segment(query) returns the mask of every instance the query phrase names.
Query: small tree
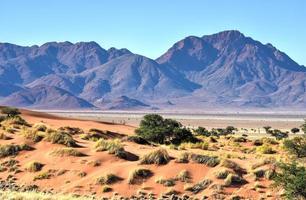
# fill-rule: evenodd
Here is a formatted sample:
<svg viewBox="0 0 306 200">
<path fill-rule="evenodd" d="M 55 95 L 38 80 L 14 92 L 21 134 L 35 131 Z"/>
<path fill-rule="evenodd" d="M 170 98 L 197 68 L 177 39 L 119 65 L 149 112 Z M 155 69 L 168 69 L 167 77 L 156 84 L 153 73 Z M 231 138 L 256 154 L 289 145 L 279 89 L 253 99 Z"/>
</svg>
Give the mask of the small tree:
<svg viewBox="0 0 306 200">
<path fill-rule="evenodd" d="M 290 200 L 301 199 L 305 199 L 306 197 L 306 183 L 305 179 L 306 175 L 306 170 L 304 166 L 299 166 L 294 162 L 289 164 L 281 163 L 278 166 L 279 173 L 278 171 L 272 178 L 274 181 L 274 186 L 278 188 L 283 188 L 285 191 L 285 197 Z"/>
<path fill-rule="evenodd" d="M 283 144 L 285 149 L 286 150 L 290 153 L 297 156 L 299 158 L 301 158 L 306 157 L 306 136 L 298 136 L 300 137 L 295 137 L 292 139 L 286 139 Z"/>
<path fill-rule="evenodd" d="M 189 129 L 183 127 L 181 123 L 177 122 L 176 120 L 168 119 L 164 119 L 160 115 L 154 114 L 149 114 L 144 116 L 144 118 L 140 123 L 140 127 L 136 130 L 136 134 L 149 141 L 150 141 L 162 144 L 167 143 L 171 143 L 178 144 L 182 142 L 183 141 L 192 141 L 195 139 Z"/>
<path fill-rule="evenodd" d="M 211 135 L 207 129 L 203 127 L 199 126 L 198 128 L 194 130 L 194 134 L 195 133 L 199 135 L 207 136 L 207 137 Z"/>
<path fill-rule="evenodd" d="M 20 114 L 21 114 L 19 110 L 16 108 L 8 107 L 4 107 L 1 109 L 1 113 L 5 115 L 7 115 L 7 117 L 14 117 Z"/>
<path fill-rule="evenodd" d="M 294 135 L 295 134 L 299 132 L 301 130 L 298 128 L 292 128 L 291 131 Z"/>
</svg>

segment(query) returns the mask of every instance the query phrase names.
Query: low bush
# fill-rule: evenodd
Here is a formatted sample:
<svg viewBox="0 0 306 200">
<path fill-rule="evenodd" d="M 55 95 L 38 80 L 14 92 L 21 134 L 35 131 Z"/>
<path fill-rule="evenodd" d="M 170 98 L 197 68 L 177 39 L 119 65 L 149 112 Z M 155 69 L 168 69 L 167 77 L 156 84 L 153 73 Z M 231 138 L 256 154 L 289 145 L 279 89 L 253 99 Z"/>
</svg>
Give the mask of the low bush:
<svg viewBox="0 0 306 200">
<path fill-rule="evenodd" d="M 208 179 L 204 179 L 206 180 L 203 180 L 194 185 L 188 185 L 184 187 L 184 190 L 186 191 L 193 192 L 191 193 L 196 194 L 207 188 L 212 182 L 212 180 Z"/>
<path fill-rule="evenodd" d="M 261 178 L 265 176 L 265 170 L 261 169 L 256 169 L 258 170 L 255 170 L 252 172 L 255 176 L 257 178 Z"/>
<path fill-rule="evenodd" d="M 22 117 L 18 116 L 12 116 L 14 117 L 10 117 L 4 118 L 6 119 L 2 121 L 1 124 L 5 126 L 16 125 L 20 125 L 29 126 L 29 125 Z"/>
<path fill-rule="evenodd" d="M 6 157 L 9 156 L 14 156 L 18 154 L 19 152 L 24 150 L 28 151 L 33 150 L 33 148 L 25 144 L 21 145 L 18 145 L 10 144 L 8 145 L 0 145 L 0 158 Z"/>
<path fill-rule="evenodd" d="M 306 137 L 305 135 L 303 136 L 295 137 L 291 139 L 288 139 L 284 140 L 283 145 L 284 149 L 290 153 L 298 158 L 302 158 L 306 157 Z"/>
<path fill-rule="evenodd" d="M 122 180 L 122 178 L 114 174 L 110 173 L 98 178 L 96 182 L 98 183 L 96 184 L 105 185 L 113 184 L 115 183 Z"/>
<path fill-rule="evenodd" d="M 204 142 L 200 142 L 192 143 L 191 142 L 185 143 L 181 143 L 179 147 L 179 149 L 197 149 L 208 150 L 209 146 L 209 143 L 205 141 Z"/>
<path fill-rule="evenodd" d="M 56 131 L 46 134 L 45 140 L 49 142 L 51 142 L 55 144 L 60 144 L 64 145 L 68 147 L 79 147 L 79 146 L 76 142 L 72 137 L 71 135 L 65 132 L 61 132 Z"/>
<path fill-rule="evenodd" d="M 272 154 L 276 153 L 273 149 L 272 147 L 267 144 L 265 144 L 256 148 L 257 152 L 264 154 Z"/>
<path fill-rule="evenodd" d="M 64 157 L 65 156 L 81 157 L 86 156 L 86 155 L 81 152 L 78 151 L 72 148 L 60 148 L 58 149 L 57 149 L 52 152 L 51 151 L 51 155 Z"/>
<path fill-rule="evenodd" d="M 44 164 L 37 162 L 31 162 L 26 165 L 26 170 L 30 172 L 36 172 L 41 171 L 42 167 L 43 169 Z"/>
<path fill-rule="evenodd" d="M 256 163 L 251 166 L 251 170 L 252 168 L 253 170 L 259 167 L 269 164 L 274 164 L 276 162 L 275 158 L 271 158 L 273 157 L 269 158 L 264 158 L 266 159 L 259 161 L 261 162 Z"/>
<path fill-rule="evenodd" d="M 128 179 L 128 184 L 135 184 L 140 182 L 152 176 L 153 175 L 152 171 L 151 171 L 148 169 L 138 168 L 140 169 L 136 169 L 130 172 Z"/>
<path fill-rule="evenodd" d="M 170 157 L 168 153 L 165 149 L 159 149 L 144 155 L 140 160 L 140 164 L 154 164 L 161 165 L 166 164 L 170 161 Z"/>
<path fill-rule="evenodd" d="M 192 161 L 197 163 L 204 164 L 210 167 L 214 167 L 218 165 L 220 163 L 220 159 L 216 156 L 211 156 L 195 154 L 192 154 L 191 157 Z"/>
</svg>

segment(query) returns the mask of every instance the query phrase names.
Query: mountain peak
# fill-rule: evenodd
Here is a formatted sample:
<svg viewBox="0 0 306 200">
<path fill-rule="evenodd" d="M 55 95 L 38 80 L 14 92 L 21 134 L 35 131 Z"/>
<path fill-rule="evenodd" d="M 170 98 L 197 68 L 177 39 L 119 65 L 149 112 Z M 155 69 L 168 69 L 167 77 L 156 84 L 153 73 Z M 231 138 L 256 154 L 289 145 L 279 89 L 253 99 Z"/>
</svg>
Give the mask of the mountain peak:
<svg viewBox="0 0 306 200">
<path fill-rule="evenodd" d="M 215 34 L 209 35 L 205 35 L 201 38 L 212 37 L 217 39 L 226 40 L 233 40 L 240 39 L 245 37 L 244 34 L 237 30 L 225 30 L 227 31 L 223 31 Z"/>
</svg>

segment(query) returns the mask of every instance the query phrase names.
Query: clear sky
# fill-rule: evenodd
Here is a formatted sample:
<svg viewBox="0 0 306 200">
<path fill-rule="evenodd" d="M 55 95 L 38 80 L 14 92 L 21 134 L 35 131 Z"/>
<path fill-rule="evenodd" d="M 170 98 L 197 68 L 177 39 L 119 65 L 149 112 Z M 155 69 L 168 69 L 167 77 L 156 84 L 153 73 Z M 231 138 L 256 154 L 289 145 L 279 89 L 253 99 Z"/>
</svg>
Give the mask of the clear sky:
<svg viewBox="0 0 306 200">
<path fill-rule="evenodd" d="M 127 48 L 135 53 L 141 54 L 152 58 L 156 58 L 168 49 L 177 41 L 189 35 L 201 36 L 232 29 L 239 30 L 246 35 L 265 43 L 269 42 L 288 55 L 300 64 L 306 65 L 306 0 L 151 0 L 33 0 L 0 0 L 0 42 L 8 42 L 23 45 L 41 44 L 51 41 L 96 41 L 104 48 L 114 47 L 119 48 Z"/>
</svg>

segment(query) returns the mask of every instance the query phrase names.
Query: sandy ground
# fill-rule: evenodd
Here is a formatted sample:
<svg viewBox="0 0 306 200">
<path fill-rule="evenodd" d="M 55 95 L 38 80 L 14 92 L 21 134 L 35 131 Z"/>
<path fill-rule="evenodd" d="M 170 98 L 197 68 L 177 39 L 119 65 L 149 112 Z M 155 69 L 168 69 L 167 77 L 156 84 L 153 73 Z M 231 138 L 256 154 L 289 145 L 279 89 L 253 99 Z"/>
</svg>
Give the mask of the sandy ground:
<svg viewBox="0 0 306 200">
<path fill-rule="evenodd" d="M 160 177 L 167 178 L 174 178 L 181 170 L 188 170 L 190 174 L 191 179 L 188 184 L 194 184 L 204 179 L 210 179 L 214 182 L 209 188 L 204 190 L 195 196 L 200 197 L 214 193 L 213 185 L 218 184 L 222 184 L 223 180 L 215 178 L 214 173 L 222 169 L 220 166 L 214 167 L 208 167 L 202 164 L 191 162 L 187 164 L 177 163 L 172 159 L 168 164 L 159 166 L 155 165 L 140 165 L 138 161 L 127 161 L 116 157 L 105 152 L 95 152 L 93 142 L 80 139 L 78 135 L 73 136 L 81 147 L 75 149 L 87 155 L 83 157 L 58 157 L 50 154 L 54 149 L 63 147 L 62 145 L 54 144 L 43 141 L 36 143 L 26 140 L 18 132 L 14 134 L 4 133 L 12 138 L 11 140 L 0 140 L 0 144 L 16 144 L 27 143 L 36 149 L 32 151 L 24 151 L 14 158 L 19 161 L 21 172 L 14 175 L 20 184 L 37 184 L 43 189 L 50 190 L 51 188 L 55 191 L 61 193 L 92 194 L 96 194 L 99 196 L 111 196 L 113 193 L 102 193 L 102 186 L 96 184 L 96 179 L 101 176 L 107 173 L 113 173 L 124 179 L 118 183 L 111 185 L 113 190 L 124 196 L 129 196 L 136 193 L 140 189 L 157 194 L 165 193 L 169 188 L 155 182 L 156 178 Z M 114 131 L 127 135 L 132 135 L 135 128 L 131 126 L 106 123 L 88 120 L 70 119 L 37 112 L 23 110 L 22 115 L 28 122 L 33 123 L 42 122 L 54 128 L 65 126 L 79 127 L 86 131 L 92 128 Z M 226 187 L 222 192 L 229 197 L 236 194 L 242 196 L 248 199 L 258 199 L 263 196 L 269 194 L 267 199 L 277 199 L 277 193 L 273 193 L 269 187 L 270 181 L 263 179 L 256 180 L 262 187 L 254 191 L 255 178 L 249 174 L 243 177 L 248 181 L 243 185 Z M 229 154 L 233 157 L 233 161 L 237 162 L 242 168 L 249 171 L 251 165 L 257 162 L 266 156 L 260 155 L 243 153 L 234 146 L 221 145 L 219 151 L 214 151 L 194 149 L 188 150 L 191 152 L 201 154 L 215 155 L 225 157 Z M 32 161 L 36 161 L 44 164 L 43 171 L 53 170 L 53 175 L 49 179 L 33 181 L 33 177 L 41 172 L 30 173 L 25 170 L 26 164 Z M 132 185 L 128 185 L 127 180 L 130 172 L 137 168 L 145 168 L 150 169 L 153 173 L 152 177 L 138 184 Z M 154 150 L 158 147 L 137 144 L 129 142 L 123 142 L 125 150 L 139 157 Z M 186 183 L 177 181 L 173 189 L 191 195 L 183 190 Z M 183 151 L 171 149 L 165 147 L 172 158 L 178 157 Z M 0 172 L 0 178 L 4 179 L 8 176 L 9 172 Z M 91 163 L 97 161 L 101 162 L 100 166 L 93 166 Z M 81 178 L 78 174 L 81 172 L 86 172 L 86 176 Z M 250 143 L 241 144 L 245 148 L 250 148 Z M 65 173 L 59 175 L 59 171 L 65 171 Z M 2 158 L 1 163 L 9 158 Z M 242 156 L 244 159 L 237 159 Z"/>
</svg>

